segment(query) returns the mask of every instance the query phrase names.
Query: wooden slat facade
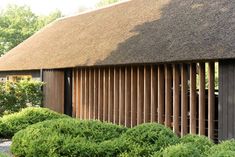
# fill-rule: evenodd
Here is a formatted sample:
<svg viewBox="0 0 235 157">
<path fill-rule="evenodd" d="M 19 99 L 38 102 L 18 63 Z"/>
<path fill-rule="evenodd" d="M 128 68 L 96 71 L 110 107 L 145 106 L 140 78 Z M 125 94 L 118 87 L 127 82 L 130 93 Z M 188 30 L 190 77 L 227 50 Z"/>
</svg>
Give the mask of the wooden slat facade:
<svg viewBox="0 0 235 157">
<path fill-rule="evenodd" d="M 124 67 L 100 67 L 78 68 L 73 69 L 73 94 L 72 98 L 73 116 L 82 119 L 98 119 L 102 121 L 106 121 L 111 122 L 129 127 L 132 127 L 142 123 L 155 122 L 162 124 L 173 129 L 177 134 L 182 136 L 189 133 L 206 135 L 213 139 L 215 138 L 215 130 L 216 126 L 215 119 L 215 69 L 214 62 L 210 62 L 207 67 L 205 63 L 176 64 L 158 65 L 128 66 Z M 46 92 L 50 89 L 54 88 L 57 92 L 51 92 L 50 96 L 55 97 L 59 90 L 62 94 L 63 89 L 60 89 L 52 84 L 63 84 L 63 72 L 55 72 L 54 74 L 46 71 L 44 74 L 44 79 L 52 82 L 47 88 Z M 52 103 L 55 105 L 61 104 L 59 109 L 55 108 L 58 112 L 63 112 L 62 108 L 63 100 L 57 100 L 61 102 Z M 46 97 L 45 100 L 50 104 L 52 99 Z M 205 74 L 208 69 L 208 81 Z M 199 79 L 199 84 L 197 87 L 197 76 Z M 206 89 L 206 80 L 208 83 L 208 89 Z M 55 77 L 58 77 L 56 81 Z M 53 85 L 54 87 L 49 87 Z"/>
</svg>

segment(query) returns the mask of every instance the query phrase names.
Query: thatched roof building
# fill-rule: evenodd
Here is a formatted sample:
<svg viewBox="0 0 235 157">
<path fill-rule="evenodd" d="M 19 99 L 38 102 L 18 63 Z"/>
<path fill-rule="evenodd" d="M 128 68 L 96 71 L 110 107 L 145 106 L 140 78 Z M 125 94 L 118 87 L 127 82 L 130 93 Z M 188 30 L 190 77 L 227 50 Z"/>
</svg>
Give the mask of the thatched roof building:
<svg viewBox="0 0 235 157">
<path fill-rule="evenodd" d="M 201 60 L 213 60 L 229 58 L 235 58 L 235 6 L 233 0 L 137 0 L 132 0 L 105 8 L 100 9 L 74 16 L 60 19 L 52 23 L 44 28 L 12 50 L 0 59 L 0 70 L 48 69 L 81 66 L 104 65 L 136 64 L 141 63 L 156 63 Z"/>
</svg>

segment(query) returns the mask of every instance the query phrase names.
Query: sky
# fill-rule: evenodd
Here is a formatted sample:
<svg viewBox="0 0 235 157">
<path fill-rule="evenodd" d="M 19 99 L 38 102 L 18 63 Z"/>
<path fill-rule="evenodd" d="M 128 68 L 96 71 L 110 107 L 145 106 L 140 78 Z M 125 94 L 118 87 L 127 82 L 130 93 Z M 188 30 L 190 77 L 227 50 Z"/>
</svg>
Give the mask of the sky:
<svg viewBox="0 0 235 157">
<path fill-rule="evenodd" d="M 27 5 L 30 7 L 33 12 L 39 15 L 46 15 L 55 10 L 58 9 L 65 15 L 72 15 L 78 13 L 78 10 L 82 8 L 94 8 L 97 2 L 99 2 L 99 0 L 0 0 L 0 9 L 4 9 L 8 4 Z"/>
</svg>

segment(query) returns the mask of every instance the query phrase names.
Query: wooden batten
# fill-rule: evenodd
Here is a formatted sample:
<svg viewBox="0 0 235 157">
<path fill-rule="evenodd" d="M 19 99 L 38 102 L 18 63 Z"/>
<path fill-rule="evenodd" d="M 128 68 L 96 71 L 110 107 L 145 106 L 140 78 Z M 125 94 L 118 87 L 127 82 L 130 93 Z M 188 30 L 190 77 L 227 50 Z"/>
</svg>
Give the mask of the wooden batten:
<svg viewBox="0 0 235 157">
<path fill-rule="evenodd" d="M 164 95 L 165 88 L 164 90 L 164 81 L 165 83 L 164 78 L 165 80 L 164 75 L 164 66 L 160 65 L 158 67 L 158 123 L 163 124 L 164 124 L 164 106 L 165 106 L 164 97 L 165 93 Z"/>
<path fill-rule="evenodd" d="M 192 134 L 196 134 L 196 118 L 197 120 L 196 113 L 196 65 L 195 63 L 191 63 L 190 66 L 190 133 Z"/>
<path fill-rule="evenodd" d="M 109 72 L 108 83 L 108 122 L 114 122 L 114 116 L 113 118 L 114 110 L 114 72 L 113 68 L 109 68 Z"/>
<path fill-rule="evenodd" d="M 151 93 L 151 122 L 157 122 L 157 117 L 158 119 L 157 115 L 158 101 L 158 83 L 157 70 L 157 66 L 151 66 L 151 79 L 150 83 Z"/>
<path fill-rule="evenodd" d="M 150 109 L 151 105 L 151 87 L 150 89 L 151 81 L 151 70 L 149 66 L 144 66 L 144 92 L 143 90 L 144 94 L 144 123 L 150 122 L 150 117 L 151 111 L 150 112 L 151 107 Z"/>
<path fill-rule="evenodd" d="M 103 78 L 102 80 L 103 76 L 103 70 L 99 68 L 98 75 L 98 119 L 102 121 L 103 119 Z"/>
<path fill-rule="evenodd" d="M 178 136 L 180 133 L 180 127 L 179 129 L 180 125 L 179 125 L 180 123 L 180 118 L 179 120 L 180 114 L 180 74 L 179 65 L 175 64 L 173 66 L 173 130 Z"/>
<path fill-rule="evenodd" d="M 125 125 L 125 73 L 124 68 L 120 68 L 119 71 L 119 124 L 124 125 Z"/>
<path fill-rule="evenodd" d="M 205 135 L 205 63 L 199 63 L 199 134 L 201 135 Z"/>
<path fill-rule="evenodd" d="M 103 121 L 108 121 L 108 76 L 109 78 L 108 74 L 109 74 L 107 69 L 105 67 L 103 70 Z"/>
<path fill-rule="evenodd" d="M 172 76 L 171 65 L 165 65 L 165 126 L 170 127 L 171 127 L 171 123 L 172 109 Z"/>
<path fill-rule="evenodd" d="M 188 119 L 188 87 L 187 83 L 188 85 L 187 78 L 187 68 L 185 64 L 181 64 L 181 136 L 183 136 L 188 133 L 188 121 L 187 123 Z"/>
<path fill-rule="evenodd" d="M 215 127 L 214 128 L 215 111 L 215 93 L 214 95 L 215 91 L 215 63 L 213 62 L 209 62 L 208 67 L 208 136 L 209 138 L 214 139 L 214 129 Z"/>
<path fill-rule="evenodd" d="M 85 88 L 85 83 L 84 76 L 85 72 L 84 74 L 84 69 L 81 69 L 80 72 L 80 85 L 81 89 L 80 96 L 80 119 L 84 119 L 84 102 Z"/>
<path fill-rule="evenodd" d="M 137 124 L 139 124 L 143 123 L 143 107 L 144 101 L 143 96 L 144 98 L 143 94 L 144 86 L 143 82 L 144 78 L 143 79 L 144 71 L 143 67 L 138 67 L 137 70 Z"/>
<path fill-rule="evenodd" d="M 135 67 L 131 67 L 131 127 L 136 126 L 137 124 L 137 68 Z"/>
<path fill-rule="evenodd" d="M 81 96 L 80 92 L 81 94 L 81 83 L 80 79 L 81 81 L 80 71 L 78 70 L 76 70 L 76 80 L 75 78 L 76 82 L 76 91 L 75 89 L 76 93 L 75 99 L 76 101 L 76 117 L 79 118 L 80 118 L 81 106 L 80 94 Z"/>
<path fill-rule="evenodd" d="M 114 123 L 119 124 L 119 70 L 118 68 L 114 68 Z"/>
<path fill-rule="evenodd" d="M 131 72 L 129 67 L 126 67 L 125 70 L 125 126 L 130 127 L 131 125 Z"/>
<path fill-rule="evenodd" d="M 93 91 L 94 95 L 93 93 L 94 97 L 94 119 L 98 119 L 98 71 L 96 67 L 94 70 L 94 84 L 93 88 L 94 92 Z"/>
</svg>

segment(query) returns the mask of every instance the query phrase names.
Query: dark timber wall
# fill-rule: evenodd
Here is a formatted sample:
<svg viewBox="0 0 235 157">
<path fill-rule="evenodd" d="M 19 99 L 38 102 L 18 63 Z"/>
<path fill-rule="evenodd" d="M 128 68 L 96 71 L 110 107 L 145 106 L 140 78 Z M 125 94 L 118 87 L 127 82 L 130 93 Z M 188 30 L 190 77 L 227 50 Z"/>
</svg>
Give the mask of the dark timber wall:
<svg viewBox="0 0 235 157">
<path fill-rule="evenodd" d="M 219 91 L 220 89 L 219 96 L 219 140 L 235 138 L 235 60 L 228 60 L 224 61 L 220 61 L 220 66 L 219 72 L 220 70 L 219 76 L 220 80 L 219 81 Z"/>
</svg>

